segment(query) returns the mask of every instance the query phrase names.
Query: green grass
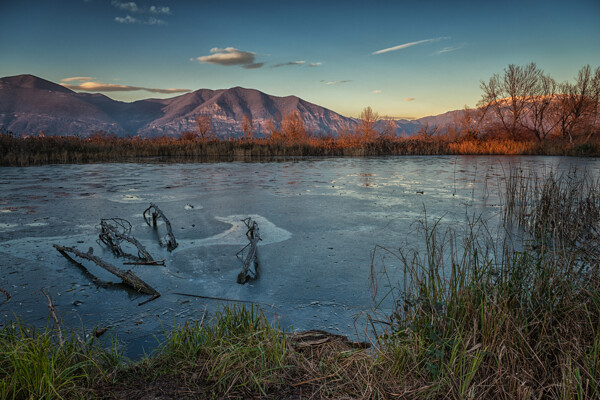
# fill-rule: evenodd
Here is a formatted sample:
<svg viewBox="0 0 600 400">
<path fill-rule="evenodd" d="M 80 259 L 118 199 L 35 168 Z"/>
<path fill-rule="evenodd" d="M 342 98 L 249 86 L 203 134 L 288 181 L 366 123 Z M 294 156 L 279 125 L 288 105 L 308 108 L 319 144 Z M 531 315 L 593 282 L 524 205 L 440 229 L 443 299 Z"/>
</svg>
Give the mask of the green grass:
<svg viewBox="0 0 600 400">
<path fill-rule="evenodd" d="M 0 399 L 45 399 L 68 398 L 85 398 L 86 390 L 97 380 L 106 380 L 122 361 L 122 358 L 116 349 L 106 350 L 95 345 L 93 341 L 84 342 L 75 334 L 71 334 L 61 346 L 55 336 L 56 331 L 48 327 L 43 331 L 17 323 L 9 323 L 0 330 Z"/>
</svg>

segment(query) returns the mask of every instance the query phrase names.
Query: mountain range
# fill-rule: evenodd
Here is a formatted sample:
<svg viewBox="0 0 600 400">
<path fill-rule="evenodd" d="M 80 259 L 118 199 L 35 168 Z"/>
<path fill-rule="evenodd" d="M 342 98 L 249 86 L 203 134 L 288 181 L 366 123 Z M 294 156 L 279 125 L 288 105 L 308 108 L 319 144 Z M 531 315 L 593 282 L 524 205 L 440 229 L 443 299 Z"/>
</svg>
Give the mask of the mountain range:
<svg viewBox="0 0 600 400">
<path fill-rule="evenodd" d="M 197 131 L 196 117 L 210 115 L 213 131 L 220 137 L 241 137 L 244 114 L 251 117 L 258 137 L 263 134 L 269 121 L 278 121 L 283 116 L 297 111 L 303 119 L 306 128 L 317 134 L 335 134 L 344 129 L 352 129 L 359 122 L 354 118 L 349 118 L 294 96 L 279 97 L 266 94 L 257 90 L 238 87 L 219 90 L 202 89 L 167 99 L 145 99 L 129 103 L 114 100 L 102 94 L 78 93 L 60 85 L 32 75 L 20 75 L 0 78 L 0 128 L 18 134 L 70 135 L 87 136 L 100 130 L 122 136 L 133 136 L 152 137 L 165 135 L 177 136 L 184 131 Z M 459 110 L 444 114 L 413 120 L 396 120 L 397 133 L 413 134 L 424 125 L 445 125 L 452 122 Z"/>
</svg>

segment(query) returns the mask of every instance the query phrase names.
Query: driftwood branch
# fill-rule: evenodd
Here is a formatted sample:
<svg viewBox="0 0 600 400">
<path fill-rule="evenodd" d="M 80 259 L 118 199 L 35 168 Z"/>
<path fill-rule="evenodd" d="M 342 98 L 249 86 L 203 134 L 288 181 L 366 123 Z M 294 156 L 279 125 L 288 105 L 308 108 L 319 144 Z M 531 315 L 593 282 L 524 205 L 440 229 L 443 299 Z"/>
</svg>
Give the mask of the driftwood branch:
<svg viewBox="0 0 600 400">
<path fill-rule="evenodd" d="M 166 246 L 168 251 L 174 250 L 178 245 L 174 236 L 170 222 L 161 210 L 155 204 L 151 203 L 150 205 L 143 213 L 144 218 L 147 224 L 152 227 L 157 228 L 157 221 L 159 217 L 164 221 L 167 231 L 164 239 L 162 241 L 159 237 L 159 242 L 161 246 Z"/>
<path fill-rule="evenodd" d="M 143 260 L 138 261 L 128 262 L 123 262 L 123 265 L 156 265 L 165 266 L 165 259 L 161 259 L 163 260 L 141 261 Z"/>
<path fill-rule="evenodd" d="M 55 324 L 57 331 L 59 344 L 62 348 L 64 341 L 61 330 L 59 321 L 55 312 L 54 306 L 50 298 L 45 292 L 42 288 L 41 291 L 47 299 L 48 303 L 49 312 Z"/>
<path fill-rule="evenodd" d="M 131 229 L 131 223 L 125 219 L 117 218 L 113 218 L 109 219 L 101 219 L 100 227 L 101 231 L 99 236 L 100 241 L 110 248 L 116 256 L 125 257 L 133 259 L 145 261 L 153 261 L 152 257 L 142 244 L 134 237 L 130 235 Z M 126 253 L 122 248 L 121 243 L 124 241 L 130 243 L 136 247 L 138 252 L 137 257 L 131 254 Z"/>
<path fill-rule="evenodd" d="M 246 233 L 249 243 L 241 250 L 236 255 L 243 264 L 242 269 L 237 278 L 237 283 L 242 284 L 246 283 L 249 280 L 255 280 L 258 276 L 257 242 L 261 240 L 259 233 L 258 224 L 249 217 L 241 221 L 243 221 L 248 229 Z M 244 252 L 248 247 L 249 249 L 245 257 L 243 256 Z M 252 265 L 254 269 L 250 269 Z"/>
<path fill-rule="evenodd" d="M 178 295 L 197 298 L 211 300 L 230 302 L 255 304 L 266 306 L 273 308 L 277 308 L 275 305 L 271 304 L 257 302 L 253 301 L 245 300 L 239 300 L 224 298 L 208 296 L 198 295 L 195 294 L 179 293 L 176 292 L 172 294 Z"/>
<path fill-rule="evenodd" d="M 0 287 L 0 292 L 4 294 L 6 296 L 6 300 L 4 301 L 6 301 L 10 300 L 11 296 L 8 292 L 1 288 Z"/>
<path fill-rule="evenodd" d="M 92 254 L 92 250 L 86 253 L 82 252 L 75 248 L 61 246 L 56 244 L 52 244 L 65 258 L 81 267 L 81 264 L 74 260 L 68 253 L 71 253 L 78 257 L 91 261 L 107 271 L 119 277 L 127 285 L 142 293 L 154 295 L 153 296 L 152 300 L 160 296 L 158 292 L 141 279 L 130 270 L 124 271 L 117 267 L 102 260 Z"/>
</svg>

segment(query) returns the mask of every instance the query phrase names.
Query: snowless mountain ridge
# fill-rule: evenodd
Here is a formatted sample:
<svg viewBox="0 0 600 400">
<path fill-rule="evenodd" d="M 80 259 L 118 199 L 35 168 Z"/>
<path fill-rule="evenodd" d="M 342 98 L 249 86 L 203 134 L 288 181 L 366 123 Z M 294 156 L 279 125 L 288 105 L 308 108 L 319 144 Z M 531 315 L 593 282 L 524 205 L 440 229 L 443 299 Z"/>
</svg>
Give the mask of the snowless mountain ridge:
<svg viewBox="0 0 600 400">
<path fill-rule="evenodd" d="M 32 75 L 20 75 L 0 78 L 0 128 L 19 134 L 37 134 L 42 131 L 47 135 L 74 135 L 87 136 L 98 131 L 104 131 L 121 136 L 133 136 L 152 137 L 165 135 L 177 136 L 183 132 L 197 130 L 196 117 L 210 115 L 213 130 L 218 137 L 238 137 L 242 135 L 242 122 L 245 115 L 252 119 L 257 137 L 263 135 L 268 123 L 278 121 L 285 115 L 298 111 L 307 129 L 317 134 L 335 135 L 345 129 L 353 129 L 357 123 L 356 119 L 343 116 L 323 107 L 308 102 L 295 96 L 277 97 L 252 89 L 237 87 L 219 90 L 202 89 L 167 99 L 145 99 L 129 103 L 117 101 L 98 93 L 77 93 L 65 87 Z M 396 120 L 397 133 L 413 134 L 425 124 L 432 125 L 452 120 L 456 111 L 436 116 L 426 117 L 419 120 Z"/>
</svg>

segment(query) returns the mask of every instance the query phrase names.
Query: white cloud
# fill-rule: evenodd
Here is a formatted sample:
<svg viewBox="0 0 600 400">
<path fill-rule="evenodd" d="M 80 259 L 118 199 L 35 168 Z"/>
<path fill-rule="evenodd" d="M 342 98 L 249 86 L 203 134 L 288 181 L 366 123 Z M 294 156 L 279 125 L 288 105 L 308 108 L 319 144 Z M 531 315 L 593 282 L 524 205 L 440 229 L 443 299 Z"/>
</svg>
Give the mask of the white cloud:
<svg viewBox="0 0 600 400">
<path fill-rule="evenodd" d="M 327 85 L 334 85 L 341 84 L 345 83 L 352 82 L 352 80 L 341 80 L 339 81 L 331 81 L 324 83 Z"/>
<path fill-rule="evenodd" d="M 294 62 L 290 62 L 282 63 L 271 66 L 271 68 L 275 68 L 287 66 L 297 66 L 305 64 L 305 61 L 292 61 Z"/>
<path fill-rule="evenodd" d="M 232 47 L 228 47 L 223 49 L 217 48 L 212 48 L 209 52 L 213 54 L 205 56 L 197 57 L 196 60 L 202 63 L 208 63 L 226 66 L 243 65 L 250 69 L 255 68 L 259 68 L 255 62 L 255 53 L 251 52 L 242 51 Z"/>
<path fill-rule="evenodd" d="M 141 21 L 129 15 L 125 16 L 127 17 L 115 17 L 115 21 L 120 23 L 129 24 L 137 23 L 141 23 Z"/>
<path fill-rule="evenodd" d="M 465 45 L 462 45 L 458 46 L 453 46 L 445 47 L 442 49 L 436 52 L 435 54 L 441 54 L 450 52 L 458 50 L 463 48 L 464 46 Z"/>
<path fill-rule="evenodd" d="M 142 22 L 145 24 L 150 25 L 167 25 L 167 22 L 163 20 L 152 17 L 150 17 L 146 20 Z"/>
<path fill-rule="evenodd" d="M 91 92 L 102 92 L 125 91 L 137 91 L 141 90 L 156 93 L 181 93 L 190 92 L 190 89 L 173 89 L 169 88 L 167 89 L 151 88 L 131 86 L 126 85 L 112 84 L 97 82 L 84 82 L 78 85 L 63 84 L 61 85 L 70 89 L 75 90 Z"/>
<path fill-rule="evenodd" d="M 170 7 L 166 6 L 152 6 L 149 8 L 149 12 L 153 14 L 171 14 Z"/>
<path fill-rule="evenodd" d="M 132 17 L 129 14 L 125 17 L 115 17 L 115 21 L 120 23 L 127 24 L 135 24 L 154 25 L 158 25 L 162 26 L 167 25 L 166 21 L 153 17 L 149 17 L 145 19 L 140 19 Z"/>
<path fill-rule="evenodd" d="M 372 53 L 373 55 L 386 53 L 389 52 L 405 49 L 409 47 L 410 47 L 421 44 L 428 43 L 438 42 L 442 40 L 450 39 L 450 37 L 439 37 L 437 38 L 421 40 L 413 42 L 406 43 L 388 48 L 383 49 L 376 51 Z"/>
<path fill-rule="evenodd" d="M 316 63 L 311 63 L 307 66 L 312 67 L 318 67 L 322 65 L 322 62 L 314 62 Z"/>
<path fill-rule="evenodd" d="M 122 2 L 114 0 L 110 3 L 117 9 L 133 13 L 139 13 L 162 14 L 171 14 L 170 7 L 166 6 L 151 6 L 148 8 L 144 7 L 140 7 L 134 2 Z"/>
<path fill-rule="evenodd" d="M 69 77 L 67 78 L 61 79 L 61 82 L 65 82 L 82 81 L 88 81 L 96 79 L 92 77 Z"/>
<path fill-rule="evenodd" d="M 139 8 L 135 2 L 124 2 L 112 1 L 112 5 L 118 9 L 130 12 L 140 12 Z"/>
<path fill-rule="evenodd" d="M 405 98 L 404 101 L 406 102 L 410 102 L 415 100 L 415 98 L 411 97 L 407 97 L 409 98 Z"/>
</svg>

